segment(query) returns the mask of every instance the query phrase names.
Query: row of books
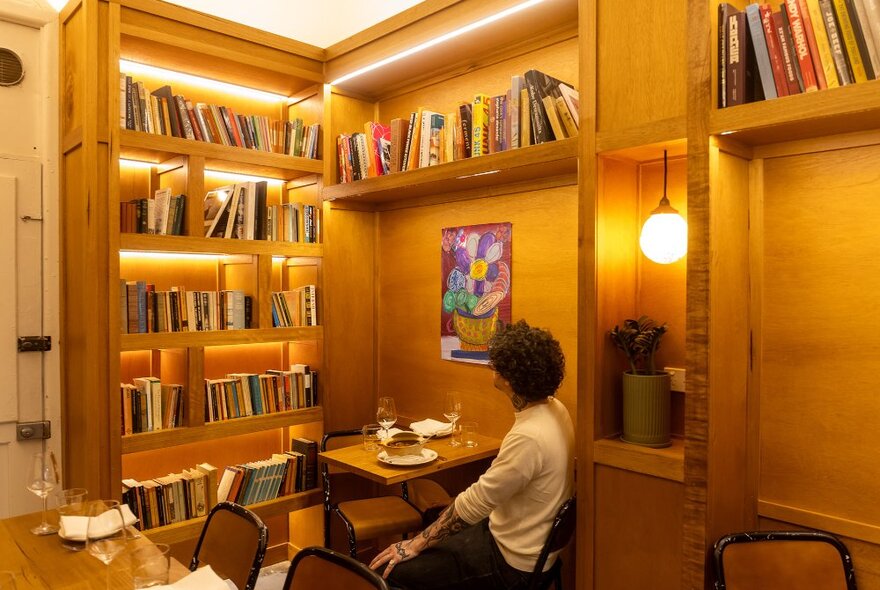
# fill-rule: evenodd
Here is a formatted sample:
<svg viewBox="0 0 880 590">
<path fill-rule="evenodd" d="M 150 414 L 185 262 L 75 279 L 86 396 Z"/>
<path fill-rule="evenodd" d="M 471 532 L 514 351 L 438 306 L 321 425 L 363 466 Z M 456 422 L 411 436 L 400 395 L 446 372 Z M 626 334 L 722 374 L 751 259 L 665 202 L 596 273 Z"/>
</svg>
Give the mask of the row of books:
<svg viewBox="0 0 880 590">
<path fill-rule="evenodd" d="M 172 286 L 170 291 L 156 291 L 154 284 L 143 281 L 128 281 L 120 279 L 120 302 L 123 333 L 145 333 L 226 330 L 244 329 L 250 327 L 252 314 L 252 298 L 240 290 L 206 291 L 188 291 L 178 286 Z"/>
<path fill-rule="evenodd" d="M 318 243 L 320 234 L 320 215 L 317 207 L 300 203 L 287 203 L 267 205 L 267 181 L 237 183 L 221 187 L 207 192 L 203 202 L 204 236 L 234 239 L 267 240 L 291 242 Z"/>
<path fill-rule="evenodd" d="M 314 488 L 316 479 L 314 472 L 316 468 L 315 462 L 310 465 L 308 456 L 296 450 L 274 453 L 270 459 L 234 465 L 226 467 L 220 480 L 218 490 L 218 501 L 230 501 L 242 505 L 248 505 L 273 499 Z M 316 462 L 316 445 L 314 453 Z"/>
<path fill-rule="evenodd" d="M 183 235 L 185 214 L 186 196 L 182 194 L 173 196 L 171 189 L 158 189 L 153 198 L 139 198 L 120 203 L 120 231 L 124 233 L 135 233 L 165 235 Z"/>
<path fill-rule="evenodd" d="M 831 88 L 874 79 L 880 74 L 880 0 L 785 0 L 776 11 L 768 4 L 749 4 L 742 12 L 727 2 L 719 4 L 718 19 L 719 82 L 718 103 L 720 108 L 756 101 Z"/>
<path fill-rule="evenodd" d="M 510 89 L 503 95 L 476 94 L 472 102 L 461 102 L 456 110 L 444 114 L 423 107 L 410 114 L 409 119 L 395 118 L 387 125 L 375 122 L 366 122 L 364 133 L 341 134 L 337 139 L 338 174 L 341 183 L 429 166 L 574 136 L 578 134 L 579 94 L 572 86 L 533 68 L 521 76 L 513 76 Z"/>
<path fill-rule="evenodd" d="M 205 422 L 213 422 L 249 416 L 273 413 L 318 406 L 318 373 L 305 364 L 295 363 L 287 371 L 270 369 L 263 374 L 245 373 L 231 373 L 220 379 L 205 379 L 206 402 L 205 407 Z"/>
<path fill-rule="evenodd" d="M 127 479 L 122 480 L 122 501 L 127 504 L 138 519 L 138 528 L 145 530 L 167 525 L 206 515 L 209 510 L 217 501 L 217 468 L 207 463 L 203 463 L 191 469 L 185 469 L 179 473 L 172 473 L 166 476 L 142 481 Z"/>
<path fill-rule="evenodd" d="M 157 377 L 142 377 L 133 379 L 131 384 L 121 383 L 122 429 L 123 435 L 174 428 L 184 423 L 184 403 L 183 386 L 178 384 L 163 384 Z"/>
<path fill-rule="evenodd" d="M 319 326 L 316 285 L 306 285 L 289 291 L 273 292 L 272 297 L 272 310 L 273 326 L 280 327 Z"/>
<path fill-rule="evenodd" d="M 237 115 L 230 107 L 191 102 L 181 95 L 175 95 L 170 86 L 166 85 L 154 91 L 147 89 L 142 82 L 133 80 L 131 76 L 120 73 L 120 126 L 126 129 L 244 148 L 316 159 L 318 155 L 320 124 L 305 125 L 301 118 L 290 121 L 279 121 L 256 115 Z"/>
</svg>

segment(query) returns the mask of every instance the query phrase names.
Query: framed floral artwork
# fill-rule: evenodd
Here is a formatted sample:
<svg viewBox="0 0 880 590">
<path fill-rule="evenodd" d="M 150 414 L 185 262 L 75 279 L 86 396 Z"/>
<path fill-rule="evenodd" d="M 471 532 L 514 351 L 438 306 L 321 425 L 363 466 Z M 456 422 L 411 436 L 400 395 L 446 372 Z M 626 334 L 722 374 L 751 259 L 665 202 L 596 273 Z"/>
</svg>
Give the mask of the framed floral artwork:
<svg viewBox="0 0 880 590">
<path fill-rule="evenodd" d="M 511 267 L 512 223 L 504 222 L 445 228 L 441 231 L 441 357 L 450 360 L 484 364 L 488 363 L 488 341 L 497 330 L 499 323 L 509 323 L 511 319 Z"/>
</svg>

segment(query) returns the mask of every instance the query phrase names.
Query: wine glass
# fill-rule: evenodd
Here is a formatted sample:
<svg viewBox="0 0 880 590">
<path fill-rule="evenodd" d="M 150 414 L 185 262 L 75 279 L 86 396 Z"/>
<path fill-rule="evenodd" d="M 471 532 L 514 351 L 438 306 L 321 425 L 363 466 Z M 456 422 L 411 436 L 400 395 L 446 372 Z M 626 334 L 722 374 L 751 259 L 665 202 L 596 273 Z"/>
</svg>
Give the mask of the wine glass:
<svg viewBox="0 0 880 590">
<path fill-rule="evenodd" d="M 394 425 L 397 419 L 397 413 L 394 399 L 390 397 L 382 397 L 378 399 L 377 422 L 382 426 L 385 431 L 385 437 L 387 437 L 389 429 Z"/>
<path fill-rule="evenodd" d="M 58 464 L 53 451 L 49 451 L 33 453 L 32 466 L 28 478 L 27 489 L 42 499 L 42 523 L 30 530 L 34 535 L 46 535 L 58 532 L 58 527 L 47 522 L 47 500 L 49 493 L 59 485 L 60 479 Z"/>
<path fill-rule="evenodd" d="M 457 392 L 448 392 L 445 397 L 443 414 L 445 418 L 452 423 L 452 435 L 450 438 L 450 446 L 460 446 L 461 442 L 455 438 L 456 424 L 461 415 L 461 401 Z"/>
<path fill-rule="evenodd" d="M 86 544 L 88 552 L 106 565 L 106 588 L 110 590 L 110 564 L 113 560 L 125 547 L 127 536 L 121 509 L 117 500 L 98 500 L 91 503 L 88 511 L 89 517 L 86 536 Z"/>
</svg>

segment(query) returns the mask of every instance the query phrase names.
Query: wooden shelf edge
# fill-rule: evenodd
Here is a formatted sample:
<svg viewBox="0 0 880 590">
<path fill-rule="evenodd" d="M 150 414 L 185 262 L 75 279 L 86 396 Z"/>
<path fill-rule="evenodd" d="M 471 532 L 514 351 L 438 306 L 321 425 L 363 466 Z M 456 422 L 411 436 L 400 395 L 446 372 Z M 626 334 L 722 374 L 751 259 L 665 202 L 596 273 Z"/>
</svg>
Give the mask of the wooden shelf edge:
<svg viewBox="0 0 880 590">
<path fill-rule="evenodd" d="M 596 132 L 596 152 L 602 156 L 621 155 L 630 157 L 639 161 L 644 161 L 648 159 L 656 159 L 656 156 L 646 156 L 638 155 L 645 149 L 654 148 L 651 152 L 659 151 L 661 159 L 663 149 L 669 149 L 669 156 L 686 155 L 687 118 L 682 116 L 659 121 L 654 121 L 626 129 L 615 131 Z"/>
<path fill-rule="evenodd" d="M 505 182 L 517 182 L 522 180 L 523 174 L 512 175 L 512 171 L 528 171 L 528 178 L 537 178 L 577 171 L 578 138 L 575 137 L 442 164 L 348 183 L 325 186 L 322 192 L 322 200 L 357 200 L 375 202 L 398 200 L 440 192 L 452 192 L 479 187 L 496 186 Z M 510 180 L 505 179 L 507 175 L 516 176 Z M 558 166 L 550 166 L 554 163 L 562 164 Z"/>
<path fill-rule="evenodd" d="M 260 254 L 269 254 L 288 257 L 323 257 L 323 244 L 315 243 L 283 242 L 260 240 L 247 240 L 183 236 L 122 233 L 120 237 L 120 249 L 143 252 L 201 253 L 234 255 L 245 254 L 253 255 Z"/>
<path fill-rule="evenodd" d="M 269 328 L 191 332 L 175 332 L 140 334 L 121 334 L 120 351 L 126 351 L 234 345 L 241 344 L 251 344 L 272 342 L 305 341 L 323 339 L 323 326 L 313 326 L 311 327 L 281 328 Z"/>
<path fill-rule="evenodd" d="M 260 503 L 245 506 L 262 518 L 268 518 L 275 515 L 282 514 L 321 504 L 322 500 L 322 492 L 320 488 L 310 490 Z M 192 539 L 198 536 L 207 518 L 203 516 L 182 522 L 143 531 L 143 534 L 155 543 L 162 543 L 173 544 Z"/>
<path fill-rule="evenodd" d="M 758 500 L 758 515 L 764 517 L 789 523 L 817 529 L 875 544 L 880 544 L 880 527 L 874 524 L 859 522 L 836 516 L 763 500 Z"/>
<path fill-rule="evenodd" d="M 176 446 L 190 443 L 210 440 L 303 424 L 323 421 L 323 409 L 319 406 L 314 407 L 262 415 L 238 418 L 208 423 L 198 426 L 177 428 L 122 436 L 121 455 Z"/>
<path fill-rule="evenodd" d="M 711 111 L 709 115 L 709 132 L 713 135 L 728 135 L 739 142 L 750 145 L 761 145 L 794 140 L 814 138 L 880 127 L 880 81 L 875 80 L 846 86 L 751 103 Z"/>
<path fill-rule="evenodd" d="M 207 167 L 233 172 L 237 170 L 260 172 L 265 176 L 281 179 L 289 179 L 310 174 L 321 174 L 323 170 L 323 160 L 305 158 L 175 137 L 166 136 L 125 129 L 120 129 L 120 156 L 123 158 L 145 160 L 158 164 L 178 155 L 206 157 Z"/>
<path fill-rule="evenodd" d="M 684 441 L 679 438 L 673 438 L 671 447 L 656 449 L 623 442 L 618 438 L 608 438 L 594 441 L 594 463 L 622 469 L 683 483 L 684 479 Z"/>
</svg>

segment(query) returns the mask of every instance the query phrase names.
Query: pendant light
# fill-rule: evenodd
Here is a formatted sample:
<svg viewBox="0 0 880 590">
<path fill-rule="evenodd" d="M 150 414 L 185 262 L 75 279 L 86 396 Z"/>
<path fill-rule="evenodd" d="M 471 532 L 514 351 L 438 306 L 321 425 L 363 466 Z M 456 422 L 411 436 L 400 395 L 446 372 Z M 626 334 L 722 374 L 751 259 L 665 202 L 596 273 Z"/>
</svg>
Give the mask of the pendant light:
<svg viewBox="0 0 880 590">
<path fill-rule="evenodd" d="M 677 261 L 687 254 L 687 223 L 677 210 L 671 206 L 666 194 L 667 184 L 667 153 L 664 149 L 664 164 L 663 195 L 657 208 L 652 211 L 642 228 L 639 241 L 642 252 L 651 260 L 660 264 L 669 264 Z"/>
</svg>

